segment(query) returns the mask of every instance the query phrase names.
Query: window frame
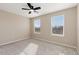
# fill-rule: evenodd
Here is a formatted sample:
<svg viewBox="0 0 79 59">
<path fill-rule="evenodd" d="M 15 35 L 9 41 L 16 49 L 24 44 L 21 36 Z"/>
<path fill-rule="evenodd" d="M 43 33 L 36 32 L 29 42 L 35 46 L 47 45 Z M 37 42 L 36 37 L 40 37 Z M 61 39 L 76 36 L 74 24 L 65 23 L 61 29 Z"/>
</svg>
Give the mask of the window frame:
<svg viewBox="0 0 79 59">
<path fill-rule="evenodd" d="M 55 16 L 51 16 L 51 35 L 54 36 L 64 37 L 64 30 L 65 20 L 65 16 L 63 15 L 53 15 Z M 52 18 L 56 16 L 63 16 L 64 18 L 63 24 L 64 22 L 63 29 L 63 34 L 56 34 L 52 32 L 52 20 L 55 20 Z"/>
<path fill-rule="evenodd" d="M 35 29 L 35 23 L 34 25 L 35 21 L 35 20 L 40 20 L 40 30 L 41 28 L 41 22 L 40 18 L 36 18 L 36 19 L 35 18 L 33 22 L 34 30 L 35 35 L 36 34 L 40 34 L 40 32 L 36 32 Z"/>
</svg>

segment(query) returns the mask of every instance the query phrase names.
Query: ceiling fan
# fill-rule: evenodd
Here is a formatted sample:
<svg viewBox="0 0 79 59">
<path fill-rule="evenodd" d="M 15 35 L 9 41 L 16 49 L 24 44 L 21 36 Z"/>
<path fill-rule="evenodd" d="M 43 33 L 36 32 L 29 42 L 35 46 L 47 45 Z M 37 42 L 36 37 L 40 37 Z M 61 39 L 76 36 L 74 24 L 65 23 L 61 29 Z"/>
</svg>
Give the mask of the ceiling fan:
<svg viewBox="0 0 79 59">
<path fill-rule="evenodd" d="M 30 9 L 26 8 L 22 8 L 22 10 L 29 10 L 29 13 L 27 14 L 31 14 L 32 12 L 33 11 L 39 13 L 36 11 L 42 8 L 40 7 L 35 7 L 32 5 L 30 4 L 32 3 L 27 3 L 27 4 L 29 8 Z"/>
</svg>

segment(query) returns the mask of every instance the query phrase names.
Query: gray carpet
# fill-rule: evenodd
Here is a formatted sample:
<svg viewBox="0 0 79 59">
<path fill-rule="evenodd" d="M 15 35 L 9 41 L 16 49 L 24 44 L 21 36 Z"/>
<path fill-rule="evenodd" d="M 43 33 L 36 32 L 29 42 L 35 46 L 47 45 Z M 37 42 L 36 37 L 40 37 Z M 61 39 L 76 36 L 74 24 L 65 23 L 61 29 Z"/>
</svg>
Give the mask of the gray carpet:
<svg viewBox="0 0 79 59">
<path fill-rule="evenodd" d="M 25 40 L 19 41 L 15 43 L 8 44 L 6 45 L 0 46 L 0 55 L 77 55 L 77 53 L 75 49 L 68 48 L 66 47 L 53 44 L 52 44 L 42 41 L 34 39 L 27 39 L 29 40 Z"/>
</svg>

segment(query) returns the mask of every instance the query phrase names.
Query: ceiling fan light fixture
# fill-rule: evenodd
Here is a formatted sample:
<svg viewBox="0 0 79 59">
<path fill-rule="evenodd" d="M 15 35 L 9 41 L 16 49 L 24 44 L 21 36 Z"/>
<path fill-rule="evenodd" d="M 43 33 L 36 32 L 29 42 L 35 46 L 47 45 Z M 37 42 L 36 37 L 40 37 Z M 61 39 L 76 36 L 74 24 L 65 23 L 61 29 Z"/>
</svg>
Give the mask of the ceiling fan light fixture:
<svg viewBox="0 0 79 59">
<path fill-rule="evenodd" d="M 35 10 L 30 10 L 32 12 Z"/>
</svg>

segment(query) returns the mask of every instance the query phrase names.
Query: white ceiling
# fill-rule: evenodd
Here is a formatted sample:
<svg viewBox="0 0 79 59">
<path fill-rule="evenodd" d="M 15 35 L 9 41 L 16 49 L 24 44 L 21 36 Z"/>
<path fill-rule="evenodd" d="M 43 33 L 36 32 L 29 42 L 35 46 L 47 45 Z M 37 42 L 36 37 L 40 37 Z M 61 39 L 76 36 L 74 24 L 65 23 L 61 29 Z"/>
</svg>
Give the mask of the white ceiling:
<svg viewBox="0 0 79 59">
<path fill-rule="evenodd" d="M 30 18 L 42 15 L 46 14 L 57 11 L 69 8 L 73 7 L 77 5 L 76 3 L 32 3 L 32 5 L 36 7 L 40 6 L 41 8 L 42 9 L 37 11 L 40 13 L 36 13 L 32 12 L 32 14 L 28 14 L 28 13 L 27 9 L 26 11 L 24 11 L 20 8 L 24 7 L 28 8 L 27 4 L 25 3 L 0 3 L 0 9 L 6 11 L 14 13 L 18 15 L 20 15 Z"/>
</svg>

